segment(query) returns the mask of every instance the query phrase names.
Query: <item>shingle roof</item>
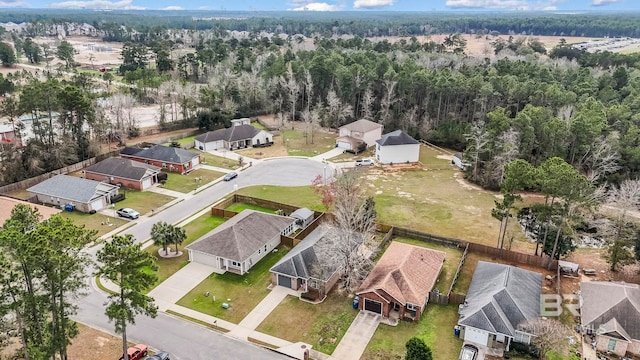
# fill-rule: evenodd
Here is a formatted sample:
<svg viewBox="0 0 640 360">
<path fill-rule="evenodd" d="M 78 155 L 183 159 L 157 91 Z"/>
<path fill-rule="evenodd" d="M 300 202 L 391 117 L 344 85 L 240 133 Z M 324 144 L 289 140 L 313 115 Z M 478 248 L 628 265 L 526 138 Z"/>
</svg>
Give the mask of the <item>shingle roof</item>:
<svg viewBox="0 0 640 360">
<path fill-rule="evenodd" d="M 384 146 L 401 145 L 418 144 L 420 143 L 409 135 L 405 133 L 401 130 L 397 130 L 390 133 L 382 135 L 382 137 L 376 141 L 379 145 Z"/>
<path fill-rule="evenodd" d="M 132 159 L 116 158 L 108 158 L 85 169 L 85 171 L 100 174 L 139 181 L 160 171 L 160 167 L 131 160 Z"/>
<path fill-rule="evenodd" d="M 228 128 L 211 131 L 204 134 L 198 135 L 194 140 L 205 143 L 223 140 L 229 142 L 250 139 L 262 131 L 251 125 L 244 124 L 242 125 L 232 126 Z"/>
<path fill-rule="evenodd" d="M 246 209 L 225 222 L 193 243 L 187 246 L 186 249 L 198 251 L 236 261 L 242 262 L 276 236 L 278 236 L 287 227 L 295 222 L 295 219 L 287 217 Z"/>
<path fill-rule="evenodd" d="M 422 305 L 435 284 L 440 273 L 445 256 L 444 252 L 402 243 L 393 241 L 358 290 L 358 294 L 379 290 L 383 290 L 403 304 L 409 303 L 417 305 Z"/>
<path fill-rule="evenodd" d="M 166 163 L 183 164 L 190 161 L 199 155 L 197 153 L 191 152 L 180 148 L 163 146 L 164 145 L 156 145 L 150 148 L 144 149 L 137 152 L 129 153 L 135 148 L 126 148 L 120 153 L 123 155 L 134 155 L 138 158 L 161 161 Z"/>
<path fill-rule="evenodd" d="M 6 220 L 10 218 L 12 209 L 19 204 L 24 204 L 29 206 L 37 210 L 42 216 L 43 221 L 47 219 L 52 215 L 61 212 L 59 208 L 40 205 L 2 196 L 0 196 L 0 228 Z"/>
<path fill-rule="evenodd" d="M 341 128 L 347 129 L 351 131 L 361 132 L 364 133 L 380 128 L 382 128 L 383 125 L 364 119 L 362 119 L 342 126 Z"/>
<path fill-rule="evenodd" d="M 602 330 L 609 331 L 615 331 L 623 336 L 627 336 L 640 341 L 640 286 L 636 284 L 609 282 L 592 282 L 581 282 L 581 295 L 582 299 L 581 314 L 582 323 L 585 327 L 589 326 L 596 330 L 603 326 Z M 615 323 L 611 322 L 615 318 Z"/>
<path fill-rule="evenodd" d="M 539 316 L 540 312 L 540 298 L 542 291 L 542 274 L 507 265 L 479 261 L 476 267 L 466 298 L 465 306 L 461 307 L 459 324 L 473 327 L 491 332 L 513 336 L 519 324 Z"/>
<path fill-rule="evenodd" d="M 92 180 L 65 175 L 57 175 L 38 184 L 32 187 L 27 189 L 28 192 L 41 194 L 66 200 L 76 201 L 83 203 L 87 203 L 94 199 L 104 196 L 108 192 L 118 188 L 117 186 Z"/>
<path fill-rule="evenodd" d="M 120 154 L 123 155 L 132 155 L 136 154 L 140 152 L 145 149 L 135 146 L 128 146 L 121 150 Z"/>
<path fill-rule="evenodd" d="M 292 217 L 303 220 L 305 220 L 314 216 L 314 212 L 311 210 L 307 208 L 299 208 L 290 214 L 289 216 Z"/>
<path fill-rule="evenodd" d="M 334 273 L 338 270 L 340 266 L 338 262 L 332 261 L 327 257 L 333 256 L 331 252 L 326 251 L 327 245 L 326 241 L 330 241 L 337 236 L 332 229 L 324 225 L 321 225 L 308 234 L 305 238 L 270 269 L 271 272 L 287 275 L 291 277 L 308 279 L 312 277 L 324 281 L 328 281 Z"/>
</svg>

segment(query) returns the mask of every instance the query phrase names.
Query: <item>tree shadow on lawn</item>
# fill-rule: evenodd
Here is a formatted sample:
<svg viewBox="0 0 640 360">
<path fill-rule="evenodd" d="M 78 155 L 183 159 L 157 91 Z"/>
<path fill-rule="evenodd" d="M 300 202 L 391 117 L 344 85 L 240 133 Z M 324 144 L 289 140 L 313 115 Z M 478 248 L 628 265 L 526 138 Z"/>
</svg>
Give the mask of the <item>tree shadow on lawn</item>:
<svg viewBox="0 0 640 360">
<path fill-rule="evenodd" d="M 212 274 L 193 289 L 181 299 L 176 304 L 237 324 L 269 293 L 270 275 L 269 269 L 287 253 L 289 249 L 280 245 L 277 252 L 272 252 L 260 261 L 244 275 L 239 275 L 228 272 L 223 274 Z M 223 308 L 223 303 L 229 304 L 229 308 Z"/>
</svg>

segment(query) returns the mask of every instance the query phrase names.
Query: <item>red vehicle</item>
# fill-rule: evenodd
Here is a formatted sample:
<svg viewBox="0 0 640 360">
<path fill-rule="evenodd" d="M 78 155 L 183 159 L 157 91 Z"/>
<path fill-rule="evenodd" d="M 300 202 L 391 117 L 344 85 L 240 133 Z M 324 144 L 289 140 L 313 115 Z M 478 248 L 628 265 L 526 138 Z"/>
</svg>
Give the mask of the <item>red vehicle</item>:
<svg viewBox="0 0 640 360">
<path fill-rule="evenodd" d="M 144 344 L 138 344 L 136 345 L 128 348 L 127 352 L 129 357 L 129 360 L 138 360 L 144 358 L 148 353 L 148 346 Z M 124 355 L 119 359 L 120 360 L 124 360 Z"/>
</svg>

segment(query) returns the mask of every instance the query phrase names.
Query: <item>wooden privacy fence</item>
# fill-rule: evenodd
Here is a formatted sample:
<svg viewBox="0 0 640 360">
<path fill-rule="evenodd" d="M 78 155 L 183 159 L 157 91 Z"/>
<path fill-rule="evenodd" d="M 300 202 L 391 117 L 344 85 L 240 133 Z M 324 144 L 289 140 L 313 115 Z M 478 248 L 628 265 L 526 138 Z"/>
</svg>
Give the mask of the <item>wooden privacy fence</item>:
<svg viewBox="0 0 640 360">
<path fill-rule="evenodd" d="M 0 187 L 0 194 L 26 189 L 35 185 L 56 175 L 62 174 L 66 174 L 84 169 L 85 168 L 110 157 L 119 155 L 121 149 L 117 149 L 112 151 L 68 166 L 34 177 Z"/>
<path fill-rule="evenodd" d="M 221 217 L 227 219 L 228 219 L 238 214 L 238 212 L 222 209 L 224 208 L 218 208 L 215 207 L 211 208 L 211 215 L 217 217 Z"/>
<path fill-rule="evenodd" d="M 451 295 L 456 282 L 460 274 L 465 261 L 468 254 L 469 246 L 469 244 L 467 244 L 461 258 L 455 274 L 449 289 L 448 294 Z"/>
</svg>

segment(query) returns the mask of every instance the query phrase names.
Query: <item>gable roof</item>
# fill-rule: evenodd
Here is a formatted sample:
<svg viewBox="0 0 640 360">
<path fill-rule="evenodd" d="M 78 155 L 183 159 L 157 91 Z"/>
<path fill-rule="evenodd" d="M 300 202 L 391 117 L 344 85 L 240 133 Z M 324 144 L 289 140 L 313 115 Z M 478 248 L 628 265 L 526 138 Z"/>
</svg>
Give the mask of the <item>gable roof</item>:
<svg viewBox="0 0 640 360">
<path fill-rule="evenodd" d="M 596 330 L 600 330 L 608 333 L 615 332 L 624 338 L 628 338 L 640 340 L 640 286 L 636 284 L 621 283 L 613 282 L 593 282 L 581 282 L 581 295 L 582 299 L 581 312 L 581 317 L 583 326 L 589 326 Z"/>
<path fill-rule="evenodd" d="M 92 180 L 66 175 L 57 175 L 27 189 L 28 192 L 35 193 L 67 200 L 75 201 L 83 203 L 88 203 L 93 200 L 102 197 L 118 188 L 117 186 Z"/>
<path fill-rule="evenodd" d="M 293 218 L 270 214 L 248 209 L 247 208 L 185 248 L 222 257 L 236 261 L 244 261 L 273 238 L 280 235 L 282 231 L 295 222 Z"/>
<path fill-rule="evenodd" d="M 111 176 L 139 181 L 160 171 L 160 167 L 131 160 L 132 159 L 120 158 L 108 158 L 85 169 L 85 172 L 89 172 Z"/>
<path fill-rule="evenodd" d="M 138 153 L 145 149 L 137 146 L 126 146 L 128 147 L 123 148 L 120 153 L 122 155 L 133 155 Z"/>
<path fill-rule="evenodd" d="M 401 130 L 395 130 L 395 131 L 382 135 L 382 137 L 376 141 L 379 145 L 384 146 L 403 145 L 416 144 L 420 144 L 415 139 Z"/>
<path fill-rule="evenodd" d="M 440 273 L 445 256 L 444 252 L 393 241 L 358 290 L 357 294 L 380 290 L 384 291 L 403 304 L 409 303 L 417 305 L 424 304 L 428 294 L 433 288 Z"/>
<path fill-rule="evenodd" d="M 507 265 L 478 261 L 466 298 L 465 305 L 459 310 L 460 315 L 459 324 L 473 327 L 491 332 L 514 336 L 516 330 L 519 325 L 528 320 L 539 317 L 540 311 L 540 298 L 542 291 L 542 274 Z"/>
<path fill-rule="evenodd" d="M 0 196 L 0 228 L 4 223 L 4 222 L 10 218 L 11 212 L 16 205 L 20 204 L 24 204 L 29 206 L 37 210 L 42 215 L 42 219 L 45 220 L 49 218 L 50 216 L 61 212 L 61 209 L 55 207 L 51 207 L 35 204 L 20 200 L 2 196 Z"/>
<path fill-rule="evenodd" d="M 190 161 L 199 155 L 195 153 L 179 148 L 160 145 L 154 145 L 154 146 L 135 152 L 133 152 L 135 148 L 125 148 L 121 153 L 121 155 L 126 155 L 133 156 L 138 158 L 161 161 L 167 163 L 182 164 Z"/>
<path fill-rule="evenodd" d="M 298 219 L 305 220 L 309 218 L 313 218 L 315 214 L 313 211 L 307 208 L 299 208 L 292 213 L 288 216 Z"/>
<path fill-rule="evenodd" d="M 222 140 L 229 142 L 241 140 L 250 139 L 257 135 L 261 130 L 251 125 L 244 124 L 242 125 L 238 125 L 223 129 L 208 132 L 204 134 L 198 135 L 194 140 L 205 143 Z"/>
<path fill-rule="evenodd" d="M 341 126 L 340 129 L 346 129 L 350 131 L 353 131 L 365 133 L 383 127 L 383 125 L 365 119 L 361 119 L 354 122 Z"/>
</svg>

